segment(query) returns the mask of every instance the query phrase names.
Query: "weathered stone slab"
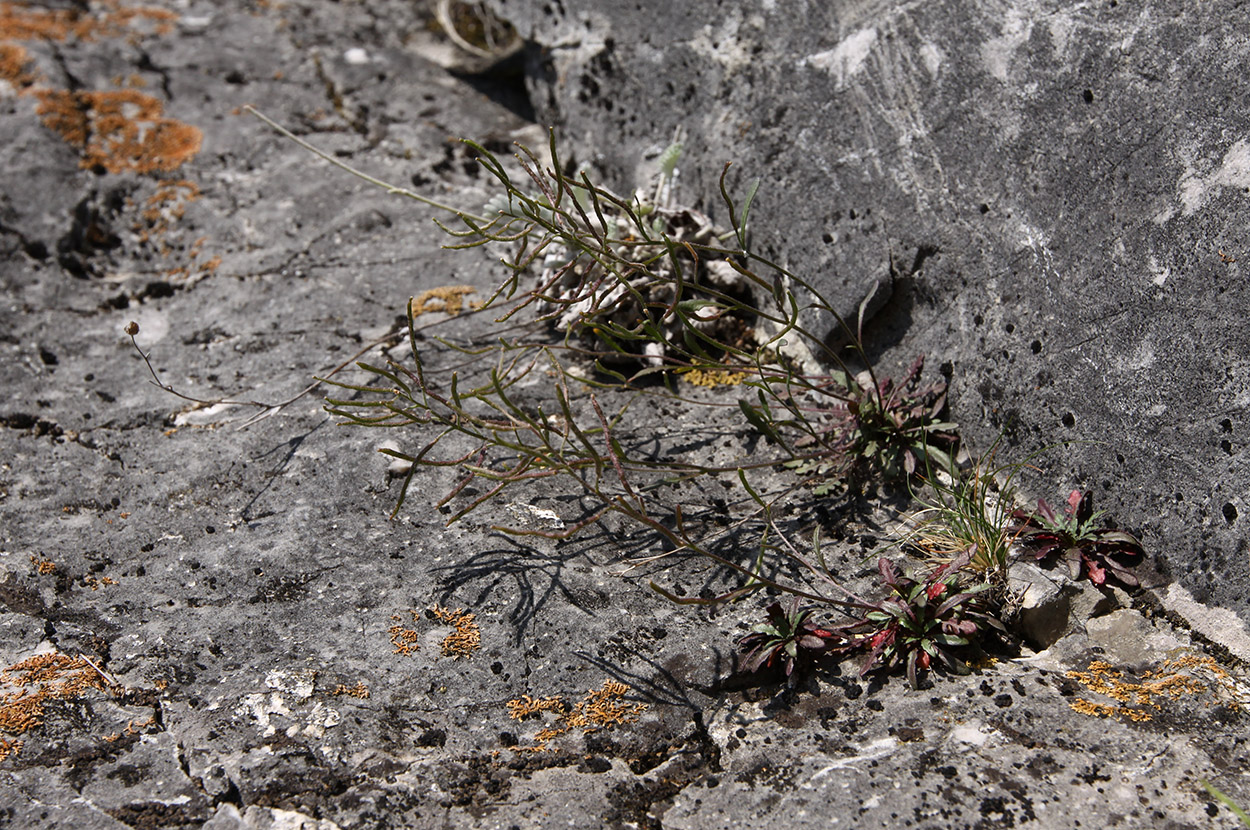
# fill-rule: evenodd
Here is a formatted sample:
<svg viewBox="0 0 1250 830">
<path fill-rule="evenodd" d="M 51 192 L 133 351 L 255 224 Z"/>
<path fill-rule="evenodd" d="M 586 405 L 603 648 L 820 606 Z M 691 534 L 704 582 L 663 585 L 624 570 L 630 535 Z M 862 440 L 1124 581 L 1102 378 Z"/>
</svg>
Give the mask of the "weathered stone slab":
<svg viewBox="0 0 1250 830">
<path fill-rule="evenodd" d="M 628 570 L 631 557 L 654 554 L 653 541 L 610 522 L 575 544 L 507 538 L 490 529 L 499 520 L 572 521 L 585 506 L 567 492 L 545 487 L 449 528 L 435 506 L 456 480 L 454 470 L 424 472 L 395 521 L 396 471 L 376 450 L 388 437 L 408 447 L 414 436 L 338 428 L 323 410 L 324 389 L 240 430 L 255 409 L 235 404 L 197 405 L 154 388 L 122 327 L 137 320 L 139 342 L 165 381 L 196 397 L 283 401 L 391 329 L 409 297 L 445 285 L 495 286 L 500 269 L 487 252 L 445 252 L 424 208 L 393 200 L 306 157 L 235 109 L 255 103 L 332 153 L 381 176 L 459 205 L 479 206 L 487 196 L 480 170 L 451 136 L 472 135 L 500 149 L 535 130 L 482 92 L 491 85 L 452 76 L 421 58 L 431 9 L 406 0 L 169 3 L 178 17 L 169 33 L 26 44 L 48 89 L 140 90 L 160 100 L 165 115 L 202 131 L 201 151 L 175 170 L 99 172 L 42 121 L 31 96 L 5 88 L 0 115 L 0 383 L 0 622 L 3 669 L 40 654 L 64 658 L 34 724 L 7 707 L 0 764 L 0 825 L 49 828 L 508 827 L 516 826 L 705 827 L 847 822 L 862 825 L 1067 827 L 1078 811 L 1093 824 L 1150 827 L 1238 826 L 1197 784 L 1210 777 L 1244 803 L 1245 713 L 1204 663 L 1209 689 L 1151 709 L 1096 694 L 1092 665 L 1110 658 L 1137 661 L 1164 633 L 1198 656 L 1204 640 L 1117 616 L 1030 659 L 999 659 L 914 693 L 898 678 L 863 677 L 835 662 L 803 678 L 796 689 L 737 675 L 734 640 L 760 619 L 756 603 L 736 603 L 713 615 L 665 602 L 646 585 L 654 577 L 694 594 L 724 590 L 731 577 L 680 557 Z M 893 511 L 871 501 L 821 504 L 831 515 L 826 557 L 857 591 L 867 587 Z M 527 698 L 575 708 L 614 690 L 629 687 L 611 700 L 624 722 L 573 729 L 550 709 L 512 717 Z M 638 404 L 624 428 L 704 438 L 715 425 L 687 413 Z M 824 268 L 861 245 L 874 275 L 889 267 L 880 229 L 846 240 L 845 229 L 873 224 L 858 202 Z M 443 608 L 474 613 L 482 649 L 469 655 L 445 655 Z M 853 32 L 894 19 L 884 12 L 829 42 L 815 29 L 793 42 L 815 55 L 850 37 L 844 58 L 884 45 Z M 826 57 L 801 70 L 845 77 L 848 95 L 861 70 Z M 767 63 L 729 49 L 726 72 L 769 72 Z M 460 317 L 437 330 L 451 337 L 481 335 L 481 318 Z M 719 158 L 694 154 L 686 176 L 702 188 Z M 907 267 L 928 235 L 902 236 L 888 232 Z M 783 223 L 760 237 L 800 265 Z M 601 146 L 634 164 L 631 132 Z M 658 16 L 614 48 L 659 37 Z M 727 427 L 717 452 L 739 453 L 744 434 Z M 1226 626 L 1229 616 L 1190 617 L 1200 634 Z M 778 216 L 780 191 L 772 187 L 759 217 Z M 778 113 L 744 97 L 756 125 Z M 825 220 L 793 216 L 796 239 Z M 733 44 L 718 37 L 696 45 L 712 56 Z M 778 132 L 757 158 L 790 149 Z M 962 253 L 949 243 L 920 272 Z M 11 672 L 2 693 L 32 692 Z M 672 81 L 705 89 L 690 67 Z M 582 36 L 556 48 L 572 53 L 595 42 Z M 918 322 L 945 307 L 914 302 Z M 661 96 L 655 110 L 681 109 L 680 98 Z M 676 40 L 655 58 L 682 60 Z M 1238 681 L 1237 651 L 1220 659 Z M 604 84 L 585 103 L 617 95 Z M 978 327 L 953 314 L 955 333 Z M 984 302 L 983 285 L 958 302 Z"/>
<path fill-rule="evenodd" d="M 974 3 L 934 2 L 602 4 L 590 1 L 494 0 L 494 6 L 537 42 L 533 91 L 540 120 L 555 122 L 576 153 L 627 186 L 639 162 L 681 128 L 687 136 L 683 180 L 708 210 L 723 213 L 715 182 L 724 162 L 735 162 L 728 181 L 738 194 L 754 176 L 764 181 L 753 211 L 756 246 L 814 282 L 842 308 L 853 312 L 883 266 L 893 268 L 893 292 L 866 333 L 874 358 L 904 365 L 919 351 L 951 366 L 953 414 L 982 449 L 1002 433 L 1018 456 L 1052 445 L 1031 485 L 1046 497 L 1084 486 L 1123 524 L 1139 532 L 1159 565 L 1202 601 L 1222 604 L 1250 619 L 1245 493 L 1250 487 L 1246 450 L 1250 424 L 1250 332 L 1245 325 L 1250 257 L 1250 115 L 1243 106 L 1250 74 L 1250 41 L 1238 3 L 1105 2 L 1090 6 L 1031 0 Z"/>
</svg>

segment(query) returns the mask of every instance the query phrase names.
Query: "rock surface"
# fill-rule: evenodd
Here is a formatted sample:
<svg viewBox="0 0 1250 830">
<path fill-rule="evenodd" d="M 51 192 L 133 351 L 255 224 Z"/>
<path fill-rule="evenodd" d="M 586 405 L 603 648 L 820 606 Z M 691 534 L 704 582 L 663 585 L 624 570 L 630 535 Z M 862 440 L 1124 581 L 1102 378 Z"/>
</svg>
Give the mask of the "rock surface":
<svg viewBox="0 0 1250 830">
<path fill-rule="evenodd" d="M 1149 595 L 1039 654 L 999 659 L 915 693 L 898 678 L 861 678 L 851 664 L 823 667 L 794 689 L 735 676 L 733 640 L 759 618 L 750 601 L 713 616 L 666 602 L 646 586 L 655 577 L 693 593 L 725 587 L 727 576 L 677 558 L 625 570 L 653 541 L 610 526 L 570 544 L 502 536 L 490 528 L 499 516 L 574 519 L 581 506 L 566 493 L 536 488 L 532 498 L 449 527 L 436 507 L 455 475 L 423 472 L 395 521 L 388 520 L 400 482 L 378 446 L 414 438 L 340 427 L 323 411 L 324 387 L 277 410 L 188 403 L 156 388 L 123 330 L 130 320 L 161 379 L 191 396 L 282 402 L 393 330 L 409 296 L 449 285 L 491 290 L 501 276 L 490 253 L 446 251 L 425 207 L 390 198 L 311 158 L 238 110 L 253 103 L 342 159 L 437 199 L 474 208 L 487 198 L 482 174 L 453 136 L 472 136 L 502 150 L 513 139 L 540 141 L 507 77 L 458 79 L 422 57 L 430 9 L 407 0 L 260 3 L 171 1 L 168 15 L 113 16 L 115 5 L 91 6 L 89 31 L 57 37 L 58 16 L 6 3 L 4 9 L 44 27 L 35 39 L 6 28 L 0 45 L 23 48 L 22 72 L 1 82 L 0 305 L 0 631 L 0 826 L 85 830 L 134 828 L 631 827 L 826 826 L 835 817 L 857 827 L 1095 826 L 1235 828 L 1236 820 L 1198 785 L 1205 778 L 1248 803 L 1245 666 L 1217 643 L 1226 617 L 1207 616 L 1199 633 Z M 865 584 L 894 516 L 887 503 L 863 499 L 828 504 L 829 560 L 852 585 Z M 82 142 L 49 127 L 40 102 L 87 90 L 133 94 L 70 98 L 96 114 Z M 971 291 L 948 316 L 961 343 L 1004 324 L 1007 310 L 979 311 Z M 639 406 L 632 427 L 703 439 L 716 425 Z M 600 719 L 577 729 L 541 707 L 520 721 L 509 714 L 554 697 Z M 101 117 L 109 101 L 125 101 L 137 151 Z M 813 70 L 855 90 L 859 71 L 830 55 Z M 469 341 L 488 321 L 466 315 L 429 332 Z M 1237 197 L 1215 176 L 1204 196 L 1234 218 Z M 776 190 L 760 214 L 794 222 L 794 240 L 815 227 L 781 211 Z M 481 650 L 444 650 L 448 637 L 477 625 Z M 950 270 L 963 254 L 942 236 L 932 263 Z M 610 146 L 624 158 L 638 151 L 643 124 Z M 902 200 L 861 184 L 865 207 Z M 587 89 L 587 97 L 628 103 L 626 89 Z M 1217 232 L 1223 221 L 1203 205 L 1193 213 Z M 870 58 L 884 35 L 850 42 Z M 968 227 L 930 214 L 934 233 Z M 746 119 L 797 118 L 756 106 Z M 990 259 L 1000 243 L 987 231 L 979 255 Z M 1184 254 L 1204 263 L 1206 235 Z M 728 49 L 740 72 L 759 61 Z M 727 427 L 724 440 L 738 452 L 744 438 Z M 1003 259 L 1025 268 L 1034 248 Z M 651 117 L 681 102 L 667 95 Z M 617 44 L 644 42 L 622 30 Z"/>
<path fill-rule="evenodd" d="M 1250 491 L 1250 331 L 1243 323 L 1250 304 L 1250 115 L 1242 104 L 1250 91 L 1250 40 L 1240 3 L 1110 2 L 1076 5 L 1036 0 L 912 3 L 878 0 L 815 4 L 791 2 L 602 4 L 591 0 L 494 0 L 494 6 L 537 42 L 533 89 L 540 120 L 558 124 L 572 149 L 626 185 L 642 159 L 681 128 L 687 137 L 683 180 L 709 211 L 724 216 L 715 181 L 724 163 L 734 161 L 728 183 L 740 195 L 753 177 L 763 181 L 753 209 L 755 246 L 813 282 L 850 316 L 884 271 L 892 275 L 892 292 L 866 333 L 874 359 L 904 367 L 919 352 L 951 368 L 953 413 L 983 452 L 1001 435 L 1019 460 L 1046 446 L 1032 489 L 1052 501 L 1076 486 L 1094 490 L 1099 505 L 1141 534 L 1159 563 L 1201 602 L 1223 605 L 1250 621 L 1246 491 Z"/>
</svg>

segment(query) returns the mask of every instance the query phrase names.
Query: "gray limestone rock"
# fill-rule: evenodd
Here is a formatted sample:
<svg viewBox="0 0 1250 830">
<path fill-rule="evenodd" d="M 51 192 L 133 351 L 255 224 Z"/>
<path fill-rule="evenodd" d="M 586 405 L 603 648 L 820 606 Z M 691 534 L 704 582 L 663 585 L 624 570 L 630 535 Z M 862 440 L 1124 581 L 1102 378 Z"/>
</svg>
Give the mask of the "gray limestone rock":
<svg viewBox="0 0 1250 830">
<path fill-rule="evenodd" d="M 1015 616 L 1019 630 L 1029 644 L 1039 650 L 1048 648 L 1064 636 L 1082 630 L 1088 621 L 1110 611 L 1115 605 L 1115 601 L 1086 580 L 1073 580 L 1060 568 L 1044 569 L 1030 562 L 1016 562 L 1011 565 L 1008 574 L 1008 589 L 1014 596 Z"/>
<path fill-rule="evenodd" d="M 736 193 L 757 176 L 763 183 L 753 209 L 755 247 L 812 280 L 840 308 L 855 310 L 887 266 L 894 277 L 892 294 L 865 334 L 871 356 L 886 366 L 905 366 L 918 352 L 951 369 L 952 414 L 982 451 L 1001 435 L 1019 459 L 1048 446 L 1029 485 L 1047 499 L 1074 486 L 1088 488 L 1199 601 L 1223 605 L 1250 619 L 1244 494 L 1250 489 L 1250 331 L 1247 327 L 1250 206 L 1250 116 L 1245 107 L 1250 47 L 1239 3 L 1105 2 L 1089 7 L 1043 2 L 798 2 L 604 4 L 589 0 L 491 0 L 494 7 L 536 42 L 531 87 L 540 119 L 557 125 L 571 152 L 625 184 L 651 145 L 681 127 L 687 136 L 682 176 L 690 197 L 716 218 L 723 212 L 716 185 L 723 164 L 734 162 L 727 182 Z"/>
<path fill-rule="evenodd" d="M 433 7 L 407 0 L 178 1 L 169 32 L 22 43 L 45 90 L 139 91 L 203 137 L 198 153 L 176 169 L 101 171 L 43 122 L 37 99 L 0 81 L 0 613 L 0 740 L 0 826 L 89 830 L 140 828 L 618 827 L 845 826 L 988 827 L 1230 827 L 1237 821 L 1199 786 L 1207 778 L 1248 803 L 1245 705 L 1201 692 L 1135 715 L 1079 679 L 1105 658 L 1144 672 L 1173 638 L 1243 683 L 1245 652 L 1211 645 L 1234 618 L 1172 591 L 1174 631 L 1123 613 L 1092 621 L 1031 659 L 1000 655 L 965 677 L 936 674 L 923 691 L 831 660 L 787 690 L 776 678 L 742 678 L 734 641 L 759 621 L 759 596 L 711 612 L 668 603 L 647 586 L 652 578 L 691 598 L 741 584 L 698 559 L 656 556 L 655 539 L 608 520 L 574 542 L 503 536 L 491 526 L 520 517 L 546 530 L 586 515 L 578 494 L 546 485 L 449 526 L 437 503 L 458 481 L 454 469 L 424 469 L 393 521 L 401 471 L 376 450 L 389 438 L 408 448 L 420 438 L 337 426 L 309 379 L 357 359 L 377 361 L 410 296 L 448 285 L 493 290 L 502 273 L 493 253 L 446 251 L 425 207 L 390 198 L 304 154 L 238 109 L 253 103 L 339 159 L 448 203 L 476 208 L 491 195 L 479 167 L 454 137 L 471 136 L 500 152 L 536 135 L 515 76 L 456 77 L 423 57 Z M 957 414 L 969 429 L 1047 443 L 1069 410 L 1074 424 L 1057 437 L 1115 439 L 1061 450 L 1052 475 L 1088 480 L 1117 517 L 1140 529 L 1202 599 L 1233 596 L 1238 574 L 1207 591 L 1240 534 L 1240 337 L 1227 321 L 1240 296 L 1239 108 L 1219 108 L 1245 59 L 1232 4 L 1055 8 L 854 3 L 685 8 L 550 4 L 556 20 L 510 0 L 509 11 L 529 13 L 549 67 L 530 84 L 580 156 L 623 178 L 679 122 L 692 130 L 685 180 L 707 209 L 721 160 L 739 158 L 730 183 L 768 176 L 756 215 L 760 244 L 821 279 L 849 310 L 894 268 L 872 342 L 953 361 Z M 895 510 L 881 499 L 828 498 L 810 508 L 830 530 L 824 556 L 851 588 L 867 592 Z M 750 453 L 740 427 L 643 400 L 619 429 Z M 445 655 L 446 610 L 474 613 L 481 650 Z M 288 405 L 196 404 L 158 389 L 123 329 L 134 320 L 139 345 L 163 381 L 193 397 Z M 427 331 L 467 345 L 491 330 L 483 315 L 461 315 Z M 609 706 L 588 729 L 562 714 Z M 113 4 L 55 4 L 105 16 Z M 1206 313 L 1209 328 L 1178 325 Z"/>
</svg>

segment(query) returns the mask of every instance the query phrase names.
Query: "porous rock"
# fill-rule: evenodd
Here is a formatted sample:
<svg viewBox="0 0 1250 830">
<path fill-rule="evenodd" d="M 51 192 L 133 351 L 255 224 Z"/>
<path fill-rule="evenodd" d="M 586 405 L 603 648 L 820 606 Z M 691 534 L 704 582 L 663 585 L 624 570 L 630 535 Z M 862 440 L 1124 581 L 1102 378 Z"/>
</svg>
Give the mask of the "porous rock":
<svg viewBox="0 0 1250 830">
<path fill-rule="evenodd" d="M 40 723 L 6 735 L 0 762 L 0 825 L 75 829 L 337 826 L 346 830 L 382 827 L 1237 826 L 1197 779 L 1212 778 L 1244 803 L 1244 713 L 1212 706 L 1208 717 L 1133 718 L 1071 705 L 1091 692 L 1069 676 L 1100 656 L 1073 634 L 1053 665 L 1001 657 L 967 677 L 934 674 L 919 693 L 898 676 L 860 676 L 849 664 L 828 663 L 787 689 L 779 678 L 741 678 L 733 640 L 760 620 L 752 598 L 712 614 L 672 605 L 647 586 L 652 578 L 691 597 L 741 584 L 699 561 L 652 557 L 654 540 L 606 522 L 573 544 L 500 536 L 491 527 L 511 520 L 504 504 L 448 526 L 437 501 L 458 483 L 454 469 L 421 469 L 394 521 L 399 479 L 378 455 L 376 431 L 337 428 L 318 390 L 239 429 L 258 409 L 229 403 L 201 407 L 150 385 L 145 359 L 178 390 L 206 399 L 287 400 L 393 327 L 409 296 L 468 283 L 487 293 L 499 283 L 494 253 L 445 251 L 424 207 L 394 200 L 322 164 L 235 108 L 255 103 L 337 158 L 459 205 L 476 208 L 490 196 L 480 169 L 453 136 L 472 136 L 504 152 L 516 136 L 533 143 L 534 129 L 499 103 L 525 97 L 508 79 L 455 78 L 419 56 L 430 7 L 407 0 L 168 3 L 180 16 L 169 33 L 25 44 L 46 85 L 121 85 L 161 97 L 166 113 L 204 136 L 196 158 L 161 175 L 80 168 L 80 155 L 42 122 L 29 95 L 7 94 L 0 112 L 0 580 L 5 667 L 39 652 L 82 658 L 81 686 L 46 706 Z M 881 14 L 877 39 L 813 26 L 800 39 L 760 38 L 765 52 L 737 51 L 721 20 L 693 15 L 682 26 L 721 26 L 689 46 L 736 72 L 795 72 L 767 61 L 790 43 L 832 52 L 811 67 L 850 89 L 879 63 L 873 50 L 889 44 Z M 834 281 L 854 272 L 833 260 L 887 249 L 860 174 L 876 175 L 903 152 L 846 155 L 843 186 L 858 190 L 853 217 L 844 204 L 827 266 Z M 892 517 L 882 505 L 824 500 L 840 537 L 825 544 L 825 558 L 855 591 L 874 589 L 860 564 Z M 739 454 L 746 442 L 735 422 L 715 423 L 639 401 L 618 429 L 653 439 L 657 430 L 703 442 L 717 434 L 717 453 Z M 526 700 L 579 705 L 608 681 L 623 684 L 624 723 L 588 730 L 562 727 L 554 711 L 510 715 Z M 758 135 L 759 165 L 810 112 L 741 99 Z M 918 255 L 927 237 L 889 227 L 903 272 L 983 255 L 943 238 L 941 255 Z M 465 608 L 480 628 L 479 651 L 445 657 L 438 609 Z M 527 514 L 577 521 L 581 505 L 567 490 L 541 486 L 516 496 Z M 977 282 L 948 319 L 965 340 L 992 295 Z M 554 56 L 607 49 L 599 19 L 561 43 Z M 655 113 L 691 111 L 680 99 L 692 71 L 662 67 L 676 94 L 653 99 Z M 484 316 L 455 318 L 436 331 L 468 342 L 486 335 Z M 824 221 L 782 214 L 785 224 L 759 223 L 764 243 Z M 682 33 L 658 16 L 613 49 Z M 694 134 L 687 177 L 698 188 L 709 127 Z M 599 146 L 631 158 L 645 121 Z M 587 86 L 587 107 L 631 101 L 626 90 Z M 781 180 L 814 181 L 824 164 L 792 165 Z M 666 39 L 660 60 L 681 61 L 687 47 Z M 818 14 L 863 14 L 866 7 L 834 4 Z M 809 207 L 829 200 L 827 192 L 800 193 Z M 778 216 L 778 201 L 762 201 L 758 217 Z M 396 435 L 405 451 L 422 445 L 416 434 Z M 141 356 L 123 331 L 135 321 Z M 988 234 L 984 257 L 1003 252 Z"/>
<path fill-rule="evenodd" d="M 872 358 L 902 367 L 919 351 L 952 370 L 951 412 L 982 451 L 1001 436 L 1016 461 L 1045 446 L 1029 486 L 1052 500 L 1074 486 L 1088 488 L 1120 524 L 1139 533 L 1158 563 L 1200 602 L 1224 605 L 1250 620 L 1250 583 L 1245 543 L 1250 485 L 1250 330 L 1243 323 L 1250 300 L 1250 113 L 1243 105 L 1250 50 L 1237 0 L 1198 5 L 1155 0 L 1074 6 L 1035 0 L 932 2 L 618 4 L 493 0 L 493 6 L 536 42 L 531 87 L 540 120 L 557 124 L 571 150 L 621 182 L 680 126 L 687 136 L 681 181 L 714 218 L 724 217 L 716 182 L 725 162 L 734 162 L 727 183 L 739 195 L 754 177 L 763 181 L 751 215 L 755 247 L 812 281 L 848 317 L 870 293 L 879 268 L 889 266 L 894 290 L 865 333 Z"/>
</svg>

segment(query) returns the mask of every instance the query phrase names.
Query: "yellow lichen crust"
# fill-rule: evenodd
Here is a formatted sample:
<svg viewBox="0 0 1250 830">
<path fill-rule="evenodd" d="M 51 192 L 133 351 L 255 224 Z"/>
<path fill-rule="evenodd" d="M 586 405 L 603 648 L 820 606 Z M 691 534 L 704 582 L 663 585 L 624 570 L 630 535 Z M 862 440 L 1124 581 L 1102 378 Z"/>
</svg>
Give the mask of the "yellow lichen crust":
<svg viewBox="0 0 1250 830">
<path fill-rule="evenodd" d="M 461 286 L 443 286 L 431 289 L 423 292 L 411 301 L 411 316 L 415 319 L 423 314 L 437 312 L 445 313 L 451 316 L 456 316 L 464 310 L 466 297 L 476 293 L 476 289 L 471 286 L 459 285 Z M 475 309 L 478 304 L 471 304 Z"/>
<path fill-rule="evenodd" d="M 175 170 L 198 153 L 202 143 L 202 134 L 199 128 L 165 117 L 160 99 L 132 89 L 105 91 L 36 90 L 39 105 L 35 108 L 45 124 L 82 153 L 81 166 L 88 169 L 99 167 L 111 173 L 130 171 L 141 173 Z"/>
<path fill-rule="evenodd" d="M 720 386 L 733 386 L 740 385 L 744 379 L 748 377 L 748 373 L 712 368 L 690 368 L 681 374 L 682 379 L 695 386 L 712 388 Z"/>
<path fill-rule="evenodd" d="M 1139 683 L 1127 680 L 1124 672 L 1103 661 L 1092 661 L 1085 672 L 1069 671 L 1066 676 L 1082 684 L 1091 691 L 1109 698 L 1120 705 L 1093 702 L 1082 698 L 1069 705 L 1077 712 L 1095 717 L 1120 717 L 1139 722 L 1152 720 L 1154 712 L 1163 711 L 1163 702 L 1177 702 L 1187 697 L 1204 698 L 1207 706 L 1216 700 L 1238 710 L 1247 703 L 1245 686 L 1236 680 L 1210 656 L 1185 654 L 1164 661 L 1158 669 L 1143 671 Z"/>
<path fill-rule="evenodd" d="M 58 570 L 55 563 L 49 560 L 31 555 L 29 559 L 39 574 L 46 575 L 54 573 Z"/>
<path fill-rule="evenodd" d="M 627 704 L 620 700 L 631 690 L 625 684 L 607 679 L 599 689 L 591 690 L 571 709 L 560 696 L 533 698 L 528 695 L 507 702 L 509 716 L 518 721 L 535 716 L 543 712 L 560 713 L 555 722 L 539 730 L 533 737 L 534 745 L 513 747 L 516 752 L 539 752 L 551 750 L 550 741 L 574 729 L 581 729 L 587 734 L 636 721 L 649 707 L 643 703 Z"/>
<path fill-rule="evenodd" d="M 454 611 L 436 605 L 431 610 L 435 617 L 442 623 L 453 626 L 456 630 L 442 640 L 441 649 L 443 656 L 455 658 L 468 658 L 481 648 L 481 632 L 475 621 L 475 614 L 465 612 L 459 608 Z"/>
</svg>

